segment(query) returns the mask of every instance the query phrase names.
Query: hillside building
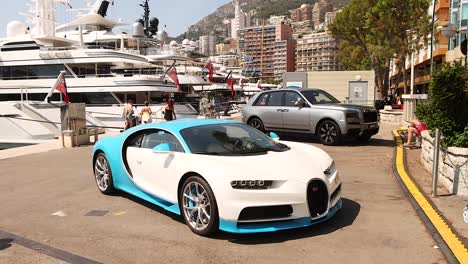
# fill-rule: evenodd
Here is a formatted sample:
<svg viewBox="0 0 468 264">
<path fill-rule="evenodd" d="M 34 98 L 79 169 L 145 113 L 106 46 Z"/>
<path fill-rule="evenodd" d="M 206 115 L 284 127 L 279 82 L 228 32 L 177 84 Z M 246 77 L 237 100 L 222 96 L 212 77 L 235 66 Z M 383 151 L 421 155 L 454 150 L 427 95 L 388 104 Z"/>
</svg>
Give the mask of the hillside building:
<svg viewBox="0 0 468 264">
<path fill-rule="evenodd" d="M 309 4 L 304 4 L 300 7 L 289 11 L 291 18 L 292 21 L 295 22 L 300 22 L 308 20 L 312 20 L 313 10 L 313 6 Z"/>
<path fill-rule="evenodd" d="M 199 38 L 199 50 L 201 54 L 209 56 L 214 55 L 215 55 L 216 51 L 216 37 L 213 35 L 204 35 Z"/>
<path fill-rule="evenodd" d="M 278 24 L 276 25 L 269 25 L 246 28 L 239 31 L 239 48 L 241 55 L 241 62 L 243 69 L 243 74 L 247 76 L 256 77 L 263 79 L 272 79 L 281 80 L 283 72 L 291 71 L 295 71 L 295 54 L 294 52 L 296 43 L 292 36 L 292 28 L 286 24 Z"/>
<path fill-rule="evenodd" d="M 328 12 L 332 12 L 333 10 L 333 6 L 328 1 L 324 0 L 320 0 L 320 1 L 314 4 L 312 12 L 312 19 L 314 23 L 314 29 L 318 29 L 320 26 L 325 20 L 325 14 Z"/>
</svg>

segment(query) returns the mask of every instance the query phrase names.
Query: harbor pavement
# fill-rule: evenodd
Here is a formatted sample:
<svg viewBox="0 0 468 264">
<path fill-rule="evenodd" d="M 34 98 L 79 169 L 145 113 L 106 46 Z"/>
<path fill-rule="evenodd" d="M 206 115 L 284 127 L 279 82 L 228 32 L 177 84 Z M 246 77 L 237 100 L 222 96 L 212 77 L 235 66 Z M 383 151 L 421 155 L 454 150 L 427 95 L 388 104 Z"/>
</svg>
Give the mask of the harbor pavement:
<svg viewBox="0 0 468 264">
<path fill-rule="evenodd" d="M 234 235 L 222 232 L 210 238 L 198 236 L 192 233 L 179 216 L 173 215 L 134 197 L 122 193 L 114 196 L 106 196 L 99 193 L 93 178 L 91 159 L 92 147 L 57 150 L 8 159 L 0 160 L 0 198 L 2 205 L 0 216 L 0 263 L 18 262 L 23 263 L 45 263 L 49 259 L 74 263 L 311 263 L 445 263 L 445 259 L 413 209 L 396 180 L 392 168 L 395 143 L 391 134 L 391 127 L 382 127 L 381 133 L 364 145 L 347 141 L 343 146 L 325 147 L 312 140 L 290 136 L 283 139 L 303 142 L 324 149 L 334 158 L 343 181 L 343 209 L 327 222 L 307 228 L 255 235 Z M 11 246 L 2 246 L 2 242 Z"/>
</svg>

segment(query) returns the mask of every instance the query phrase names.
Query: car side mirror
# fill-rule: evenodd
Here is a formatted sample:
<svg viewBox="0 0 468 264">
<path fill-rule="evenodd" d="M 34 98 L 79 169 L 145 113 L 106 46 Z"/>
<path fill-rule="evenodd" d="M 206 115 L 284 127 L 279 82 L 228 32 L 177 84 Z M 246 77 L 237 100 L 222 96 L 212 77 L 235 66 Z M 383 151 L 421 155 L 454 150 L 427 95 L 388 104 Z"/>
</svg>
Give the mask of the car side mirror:
<svg viewBox="0 0 468 264">
<path fill-rule="evenodd" d="M 152 149 L 153 153 L 157 153 L 161 154 L 163 153 L 167 153 L 171 152 L 171 149 L 169 144 L 167 143 L 163 143 L 158 145 Z"/>
<path fill-rule="evenodd" d="M 271 138 L 276 141 L 279 141 L 280 139 L 279 135 L 273 132 L 270 132 L 269 134 L 270 138 Z"/>
<path fill-rule="evenodd" d="M 297 107 L 302 108 L 307 107 L 307 104 L 305 100 L 301 98 L 301 100 L 300 98 L 296 104 Z"/>
</svg>

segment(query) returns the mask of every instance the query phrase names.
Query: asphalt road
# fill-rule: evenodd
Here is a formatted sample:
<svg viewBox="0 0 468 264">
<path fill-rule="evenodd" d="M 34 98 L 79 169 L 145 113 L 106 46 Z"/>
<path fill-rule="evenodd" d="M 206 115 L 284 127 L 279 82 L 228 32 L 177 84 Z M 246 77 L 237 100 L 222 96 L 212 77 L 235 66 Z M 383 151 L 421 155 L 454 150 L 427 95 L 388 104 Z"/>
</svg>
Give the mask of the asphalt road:
<svg viewBox="0 0 468 264">
<path fill-rule="evenodd" d="M 210 239 L 192 234 L 180 218 L 143 201 L 128 195 L 105 196 L 100 194 L 94 183 L 90 158 L 92 148 L 65 149 L 0 161 L 0 263 L 96 263 L 292 263 L 445 263 L 445 260 L 404 195 L 393 175 L 392 164 L 394 146 L 389 130 L 385 131 L 367 144 L 359 145 L 351 143 L 337 147 L 324 147 L 313 141 L 304 141 L 324 149 L 335 159 L 343 182 L 343 209 L 330 221 L 309 228 L 254 235 L 236 235 L 220 233 Z M 286 140 L 302 140 L 294 137 L 287 137 Z"/>
</svg>

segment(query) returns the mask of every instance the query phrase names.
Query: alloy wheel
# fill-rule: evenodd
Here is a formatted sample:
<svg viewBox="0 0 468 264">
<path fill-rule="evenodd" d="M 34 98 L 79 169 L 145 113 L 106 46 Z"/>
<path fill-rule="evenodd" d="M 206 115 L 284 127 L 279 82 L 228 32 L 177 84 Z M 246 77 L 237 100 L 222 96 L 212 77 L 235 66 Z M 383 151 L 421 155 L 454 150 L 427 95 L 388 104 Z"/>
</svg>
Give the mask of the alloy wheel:
<svg viewBox="0 0 468 264">
<path fill-rule="evenodd" d="M 107 160 L 104 156 L 100 155 L 96 160 L 95 165 L 95 176 L 97 185 L 99 189 L 103 192 L 107 191 L 109 186 L 110 172 L 109 165 Z"/>
<path fill-rule="evenodd" d="M 189 225 L 195 230 L 202 231 L 206 229 L 210 223 L 211 215 L 211 202 L 208 194 L 204 187 L 200 183 L 192 181 L 186 185 L 183 191 L 183 209 L 185 217 Z"/>
<path fill-rule="evenodd" d="M 336 143 L 340 133 L 337 127 L 334 123 L 330 122 L 325 122 L 320 126 L 319 131 L 319 135 L 322 142 L 327 145 L 332 145 Z"/>
</svg>

